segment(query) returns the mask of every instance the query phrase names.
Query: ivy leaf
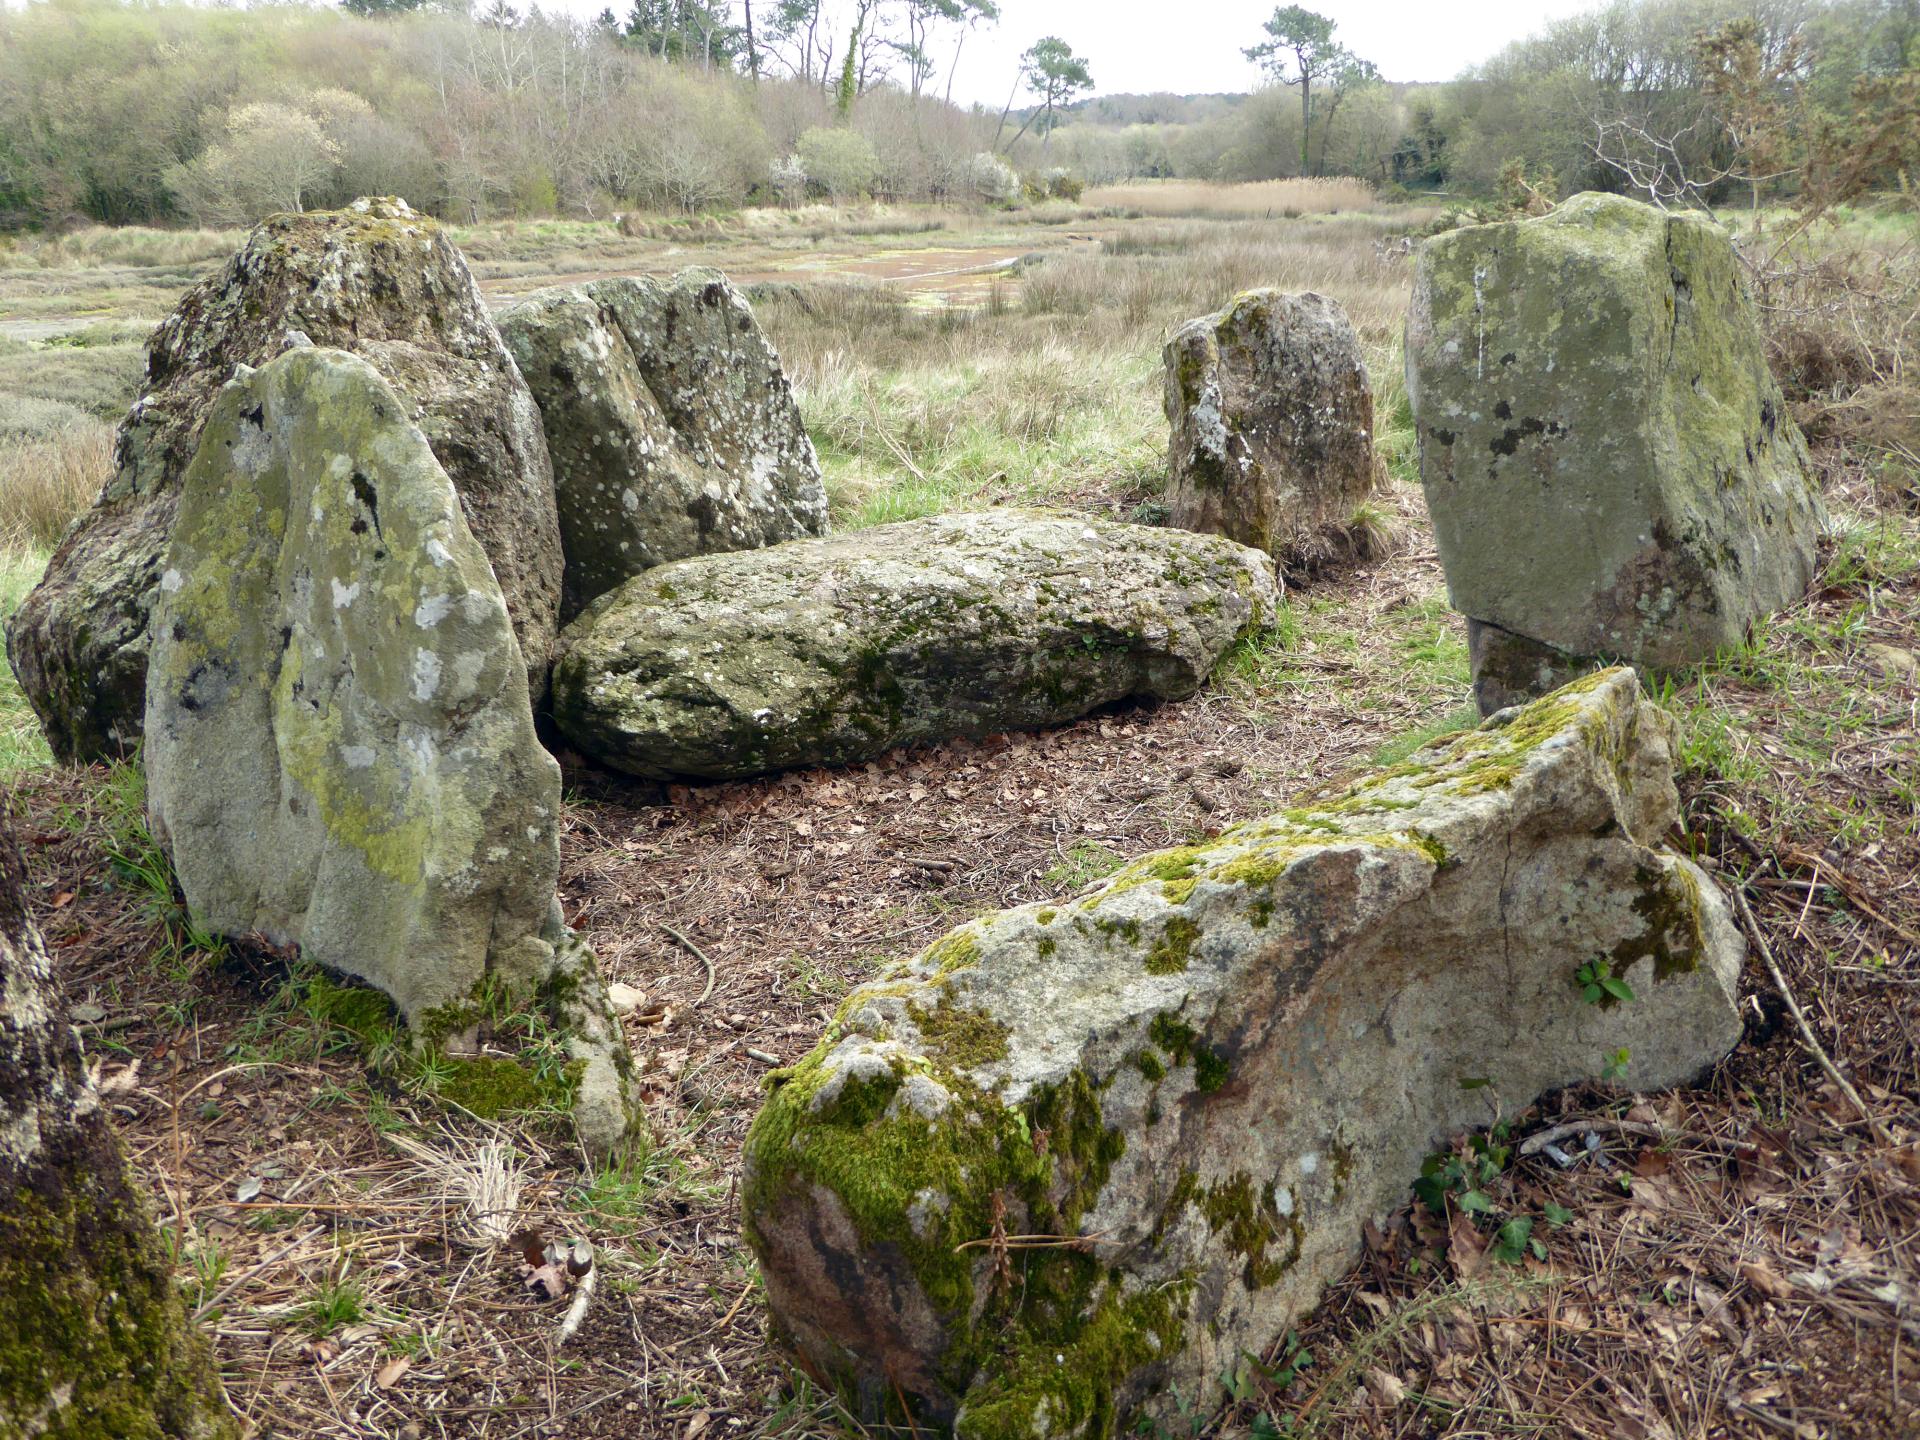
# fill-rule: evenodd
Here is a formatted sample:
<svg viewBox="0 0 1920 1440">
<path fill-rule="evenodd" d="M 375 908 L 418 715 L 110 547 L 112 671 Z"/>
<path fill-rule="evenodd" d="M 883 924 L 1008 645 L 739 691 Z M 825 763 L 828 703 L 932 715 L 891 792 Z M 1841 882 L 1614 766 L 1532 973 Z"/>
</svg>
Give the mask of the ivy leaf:
<svg viewBox="0 0 1920 1440">
<path fill-rule="evenodd" d="M 1493 1202 L 1482 1190 L 1474 1189 L 1465 1192 L 1459 1198 L 1458 1204 L 1463 1211 L 1476 1214 L 1492 1212 Z"/>
<path fill-rule="evenodd" d="M 1558 1228 L 1570 1222 L 1574 1217 L 1574 1211 L 1549 1200 L 1544 1207 L 1544 1216 L 1550 1226 Z"/>
<path fill-rule="evenodd" d="M 1518 1264 L 1526 1253 L 1533 1223 L 1530 1217 L 1516 1217 L 1503 1224 L 1496 1234 L 1492 1252 L 1496 1258 L 1507 1264 Z"/>
</svg>

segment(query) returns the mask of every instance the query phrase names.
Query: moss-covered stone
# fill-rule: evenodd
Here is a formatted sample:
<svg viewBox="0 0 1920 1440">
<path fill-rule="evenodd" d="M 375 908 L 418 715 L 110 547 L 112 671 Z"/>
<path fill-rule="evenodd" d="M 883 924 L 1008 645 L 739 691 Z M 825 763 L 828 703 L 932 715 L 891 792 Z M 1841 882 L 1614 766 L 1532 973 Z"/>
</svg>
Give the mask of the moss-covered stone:
<svg viewBox="0 0 1920 1440">
<path fill-rule="evenodd" d="M 566 568 L 562 620 L 569 620 L 594 599 L 650 567 L 698 554 L 754 548 L 827 532 L 827 506 L 817 458 L 775 351 L 758 326 L 744 297 L 717 271 L 695 268 L 666 281 L 624 276 L 535 293 L 500 314 L 500 329 L 539 405 L 552 458 Z M 674 583 L 655 580 L 656 598 L 678 599 Z"/>
<path fill-rule="evenodd" d="M 1171 429 L 1168 491 L 1169 523 L 1182 529 L 1222 534 L 1296 564 L 1322 561 L 1337 547 L 1357 506 L 1373 491 L 1375 480 L 1372 392 L 1358 337 L 1338 303 L 1317 293 L 1243 292 L 1223 312 L 1189 321 L 1164 346 L 1165 406 Z"/>
<path fill-rule="evenodd" d="M 1662 670 L 1697 662 L 1738 641 L 1756 618 L 1798 601 L 1812 573 L 1825 514 L 1805 449 L 1769 369 L 1755 310 L 1728 235 L 1702 216 L 1664 212 L 1621 196 L 1578 195 L 1543 217 L 1456 230 L 1422 247 L 1407 331 L 1408 388 L 1419 432 L 1422 480 L 1454 606 L 1476 623 L 1472 651 L 1483 714 L 1551 687 L 1600 656 Z"/>
<path fill-rule="evenodd" d="M 575 1116 L 593 1149 L 612 1148 L 635 1113 L 625 1087 L 625 1041 L 605 1002 L 592 955 L 561 924 L 557 905 L 559 768 L 536 738 L 525 669 L 491 560 L 467 528 L 459 496 L 396 393 L 363 359 L 300 346 L 227 385 L 206 420 L 201 448 L 183 479 L 158 591 L 148 683 L 145 761 L 150 824 L 169 855 L 195 921 L 210 932 L 298 945 L 305 959 L 370 982 L 391 997 L 426 1043 L 467 1050 L 489 991 L 534 1003 L 587 1064 Z"/>
<path fill-rule="evenodd" d="M 1278 598 L 1270 560 L 1256 551 L 1213 537 L 1029 511 L 1001 509 L 902 522 L 843 536 L 680 560 L 602 596 L 568 627 L 554 692 L 555 721 L 576 747 L 614 767 L 644 776 L 738 777 L 796 765 L 856 761 L 898 745 L 1059 723 L 1131 694 L 1179 699 L 1194 692 L 1237 636 L 1270 620 Z M 661 584 L 670 584 L 679 598 L 662 600 Z"/>
<path fill-rule="evenodd" d="M 865 1420 L 994 1440 L 1113 1435 L 1139 1405 L 1162 1414 L 1172 1393 L 1203 1401 L 1243 1351 L 1262 1352 L 1351 1260 L 1362 1221 L 1395 1203 L 1448 1128 L 1485 1122 L 1487 1093 L 1509 1106 L 1592 1074 L 1622 1046 L 1632 1053 L 1629 1083 L 1664 1084 L 1692 1073 L 1733 1043 L 1740 942 L 1712 886 L 1659 844 L 1676 811 L 1668 721 L 1642 698 L 1632 672 L 1611 670 L 1355 783 L 1334 797 L 1134 862 L 1068 903 L 1027 906 L 972 922 L 847 996 L 819 1047 L 780 1075 L 747 1140 L 743 1212 L 781 1338 Z M 1583 1004 L 1567 975 L 1594 953 L 1618 955 L 1640 999 L 1608 1012 Z M 1494 1090 L 1462 1092 L 1456 1078 L 1491 1066 Z"/>
</svg>

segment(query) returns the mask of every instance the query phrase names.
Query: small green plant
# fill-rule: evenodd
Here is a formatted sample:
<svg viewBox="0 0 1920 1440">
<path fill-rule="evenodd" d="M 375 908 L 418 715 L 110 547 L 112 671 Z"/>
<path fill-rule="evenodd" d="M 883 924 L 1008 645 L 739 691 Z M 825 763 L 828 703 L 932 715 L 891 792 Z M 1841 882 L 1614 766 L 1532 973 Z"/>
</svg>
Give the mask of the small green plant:
<svg viewBox="0 0 1920 1440">
<path fill-rule="evenodd" d="M 1610 962 L 1603 957 L 1597 957 L 1578 969 L 1575 974 L 1575 982 L 1580 988 L 1582 1001 L 1592 1005 L 1605 1005 L 1618 1002 L 1632 1002 L 1637 997 L 1625 979 L 1613 974 Z"/>
<path fill-rule="evenodd" d="M 365 1315 L 363 1293 L 357 1281 L 348 1280 L 344 1261 L 339 1272 L 318 1288 L 313 1297 L 299 1312 L 307 1329 L 315 1336 L 325 1336 L 342 1327 L 360 1322 Z"/>
<path fill-rule="evenodd" d="M 1621 1047 L 1604 1059 L 1601 1072 L 1601 1079 L 1607 1083 L 1617 1083 L 1623 1079 L 1631 1061 L 1631 1053 L 1629 1047 Z"/>
<path fill-rule="evenodd" d="M 1489 1251 L 1496 1259 L 1508 1264 L 1519 1264 L 1529 1252 L 1542 1261 L 1547 1257 L 1544 1242 L 1532 1237 L 1533 1219 L 1526 1217 L 1516 1217 L 1504 1223 L 1496 1233 Z"/>
<path fill-rule="evenodd" d="M 1461 1210 L 1474 1214 L 1490 1213 L 1494 1205 L 1483 1189 L 1503 1172 L 1511 1155 L 1509 1123 L 1503 1121 L 1495 1124 L 1486 1135 L 1471 1135 L 1463 1148 L 1429 1154 L 1423 1163 L 1420 1177 L 1413 1184 L 1416 1195 L 1435 1215 L 1445 1215 L 1450 1196 Z"/>
<path fill-rule="evenodd" d="M 222 958 L 226 952 L 225 942 L 195 922 L 177 895 L 171 863 L 146 825 L 144 775 L 137 758 L 113 765 L 95 792 L 107 833 L 105 852 L 118 882 L 141 896 L 141 908 L 162 930 L 163 942 L 156 958 L 171 968 L 184 970 L 182 980 L 208 962 Z"/>
</svg>

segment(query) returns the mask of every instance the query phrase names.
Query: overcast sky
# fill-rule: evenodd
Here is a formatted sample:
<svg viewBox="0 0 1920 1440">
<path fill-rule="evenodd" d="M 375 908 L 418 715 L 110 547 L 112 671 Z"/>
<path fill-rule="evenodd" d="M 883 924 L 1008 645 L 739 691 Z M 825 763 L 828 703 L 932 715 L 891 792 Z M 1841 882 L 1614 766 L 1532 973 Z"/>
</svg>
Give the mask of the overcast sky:
<svg viewBox="0 0 1920 1440">
<path fill-rule="evenodd" d="M 1022 51 L 1044 34 L 1057 34 L 1087 59 L 1098 93 L 1169 91 L 1185 93 L 1246 91 L 1260 82 L 1260 71 L 1242 57 L 1241 50 L 1263 39 L 1262 24 L 1275 8 L 1270 0 L 1001 0 L 1001 23 L 967 38 L 955 77 L 954 99 L 1002 105 Z M 1600 0 L 1538 0 L 1534 3 L 1505 3 L 1501 0 L 1330 0 L 1310 6 L 1337 19 L 1336 39 L 1375 64 L 1389 81 L 1443 80 L 1537 28 L 1547 19 L 1595 8 Z M 947 55 L 942 55 L 940 84 L 944 85 Z"/>
</svg>

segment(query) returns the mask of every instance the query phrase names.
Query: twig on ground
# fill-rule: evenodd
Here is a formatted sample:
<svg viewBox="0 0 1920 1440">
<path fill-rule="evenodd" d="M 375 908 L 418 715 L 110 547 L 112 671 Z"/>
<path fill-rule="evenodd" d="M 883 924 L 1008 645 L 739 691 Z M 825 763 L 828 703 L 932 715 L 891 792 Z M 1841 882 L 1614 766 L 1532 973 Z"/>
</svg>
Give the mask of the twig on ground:
<svg viewBox="0 0 1920 1440">
<path fill-rule="evenodd" d="M 1856 1088 L 1839 1070 L 1814 1033 L 1745 897 L 1744 888 L 1734 888 L 1731 892 L 1745 929 L 1789 1010 L 1807 1048 L 1860 1114 L 1876 1140 L 1888 1146 L 1896 1144 L 1892 1135 L 1868 1107 Z"/>
<path fill-rule="evenodd" d="M 706 985 L 701 994 L 693 1003 L 697 1005 L 705 1003 L 711 996 L 716 986 L 717 972 L 713 962 L 696 944 L 670 924 L 662 924 L 661 928 L 667 934 L 701 961 L 705 967 L 707 975 Z"/>
</svg>

